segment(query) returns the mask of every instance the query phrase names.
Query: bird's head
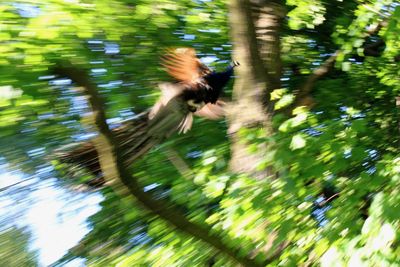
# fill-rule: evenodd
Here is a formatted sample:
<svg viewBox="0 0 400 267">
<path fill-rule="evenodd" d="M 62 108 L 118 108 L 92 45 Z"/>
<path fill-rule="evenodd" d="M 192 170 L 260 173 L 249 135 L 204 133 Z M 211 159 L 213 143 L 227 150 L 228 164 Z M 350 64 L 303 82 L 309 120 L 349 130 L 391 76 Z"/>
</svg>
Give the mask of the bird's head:
<svg viewBox="0 0 400 267">
<path fill-rule="evenodd" d="M 239 66 L 241 64 L 239 62 L 234 60 L 235 61 L 232 61 L 230 65 L 233 67 Z"/>
</svg>

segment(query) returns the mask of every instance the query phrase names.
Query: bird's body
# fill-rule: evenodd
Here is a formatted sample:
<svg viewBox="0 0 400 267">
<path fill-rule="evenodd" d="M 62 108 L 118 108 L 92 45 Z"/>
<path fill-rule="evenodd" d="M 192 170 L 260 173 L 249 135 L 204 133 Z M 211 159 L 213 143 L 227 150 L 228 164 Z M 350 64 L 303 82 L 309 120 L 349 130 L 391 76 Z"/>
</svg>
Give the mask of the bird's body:
<svg viewBox="0 0 400 267">
<path fill-rule="evenodd" d="M 186 48 L 178 48 L 180 49 L 170 50 L 163 58 L 163 65 L 168 73 L 175 79 L 175 83 L 164 83 L 158 84 L 162 94 L 159 99 L 152 107 L 148 115 L 148 120 L 144 126 L 137 127 L 131 133 L 132 138 L 123 137 L 122 140 L 128 140 L 123 147 L 125 147 L 127 162 L 131 163 L 138 157 L 155 145 L 160 143 L 174 133 L 186 133 L 192 126 L 194 114 L 205 117 L 209 119 L 216 119 L 221 118 L 224 114 L 224 102 L 219 100 L 224 87 L 228 82 L 232 76 L 234 67 L 240 64 L 234 62 L 227 67 L 225 71 L 221 72 L 216 72 L 211 70 L 206 66 L 196 57 L 194 49 Z M 125 134 L 125 131 L 120 132 Z"/>
<path fill-rule="evenodd" d="M 211 119 L 216 119 L 222 117 L 224 113 L 223 108 L 224 103 L 219 99 L 224 87 L 229 81 L 233 73 L 234 67 L 240 64 L 235 62 L 227 67 L 225 71 L 221 72 L 212 71 L 197 58 L 194 49 L 188 48 L 180 48 L 173 50 L 169 50 L 167 54 L 163 57 L 163 65 L 167 71 L 177 82 L 171 83 L 161 84 L 160 87 L 162 94 L 159 100 L 154 106 L 150 114 L 150 120 L 152 120 L 156 113 L 165 112 L 167 103 L 173 99 L 183 102 L 180 106 L 180 112 L 184 116 L 178 126 L 179 133 L 185 133 L 190 129 L 193 121 L 193 114 L 205 117 Z"/>
<path fill-rule="evenodd" d="M 228 83 L 230 79 L 233 74 L 233 70 L 236 65 L 237 67 L 238 62 L 233 62 L 233 64 L 229 65 L 224 72 L 212 72 L 208 74 L 204 77 L 205 83 L 206 83 L 208 88 L 209 88 L 206 95 L 205 96 L 205 103 L 208 103 L 215 104 L 220 96 L 222 92 L 224 87 Z"/>
</svg>

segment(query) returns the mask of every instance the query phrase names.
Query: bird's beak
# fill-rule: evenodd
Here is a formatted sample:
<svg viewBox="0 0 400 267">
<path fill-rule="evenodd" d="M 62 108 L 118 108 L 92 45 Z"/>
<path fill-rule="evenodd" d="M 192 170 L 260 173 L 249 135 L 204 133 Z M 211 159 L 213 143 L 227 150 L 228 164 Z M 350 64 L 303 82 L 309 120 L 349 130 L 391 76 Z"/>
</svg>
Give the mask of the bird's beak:
<svg viewBox="0 0 400 267">
<path fill-rule="evenodd" d="M 239 62 L 234 60 L 234 61 L 231 62 L 231 65 L 234 67 L 238 66 L 241 64 Z"/>
</svg>

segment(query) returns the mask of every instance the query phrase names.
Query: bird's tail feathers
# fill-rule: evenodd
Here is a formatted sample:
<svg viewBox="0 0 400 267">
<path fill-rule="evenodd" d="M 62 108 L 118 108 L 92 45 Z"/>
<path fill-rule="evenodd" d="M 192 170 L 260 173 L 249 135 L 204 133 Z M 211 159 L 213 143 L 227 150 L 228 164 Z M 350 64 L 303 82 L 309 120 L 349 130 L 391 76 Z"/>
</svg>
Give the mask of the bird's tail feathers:
<svg viewBox="0 0 400 267">
<path fill-rule="evenodd" d="M 193 115 L 191 112 L 187 114 L 180 123 L 178 127 L 178 133 L 182 133 L 184 134 L 191 129 L 193 122 Z"/>
</svg>

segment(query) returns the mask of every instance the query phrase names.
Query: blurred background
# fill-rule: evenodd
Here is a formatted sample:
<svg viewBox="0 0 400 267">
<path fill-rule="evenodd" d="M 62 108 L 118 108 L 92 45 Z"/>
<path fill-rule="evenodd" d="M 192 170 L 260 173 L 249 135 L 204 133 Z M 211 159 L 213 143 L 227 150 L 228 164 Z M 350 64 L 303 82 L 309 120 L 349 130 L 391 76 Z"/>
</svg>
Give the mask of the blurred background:
<svg viewBox="0 0 400 267">
<path fill-rule="evenodd" d="M 41 0 L 5 1 L 0 6 L 0 266 L 268 266 L 400 266 L 400 116 L 400 50 L 400 6 L 398 1 L 382 0 L 359 1 L 347 0 L 316 1 L 184 0 L 177 1 L 123 0 Z M 66 63 L 78 76 L 94 85 L 104 102 L 103 108 L 110 128 L 133 127 L 142 113 L 149 109 L 161 95 L 157 84 L 173 81 L 160 63 L 168 48 L 193 47 L 200 61 L 216 71 L 223 70 L 234 58 L 242 63 L 221 97 L 227 102 L 226 119 L 214 120 L 196 117 L 191 130 L 185 134 L 173 134 L 136 159 L 127 167 L 137 193 L 121 193 L 107 182 L 100 169 L 93 171 L 81 165 L 99 157 L 95 153 L 84 159 L 80 154 L 100 132 L 88 119 L 91 107 L 82 87 L 88 86 L 54 69 Z"/>
</svg>

